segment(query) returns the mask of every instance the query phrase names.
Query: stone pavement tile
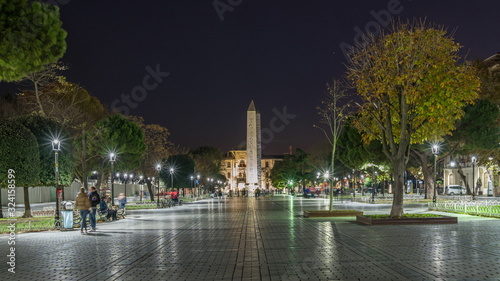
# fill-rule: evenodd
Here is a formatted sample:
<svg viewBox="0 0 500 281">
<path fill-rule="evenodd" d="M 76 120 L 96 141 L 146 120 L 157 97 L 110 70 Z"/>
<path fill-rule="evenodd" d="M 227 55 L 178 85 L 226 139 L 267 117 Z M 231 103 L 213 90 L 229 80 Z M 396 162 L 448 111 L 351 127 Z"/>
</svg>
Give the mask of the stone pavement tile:
<svg viewBox="0 0 500 281">
<path fill-rule="evenodd" d="M 131 211 L 127 219 L 98 225 L 98 232 L 86 236 L 74 231 L 18 234 L 16 249 L 18 270 L 13 280 L 499 280 L 500 274 L 497 264 L 500 256 L 500 247 L 496 234 L 500 232 L 500 220 L 465 218 L 455 225 L 411 226 L 387 226 L 367 227 L 352 222 L 353 218 L 317 219 L 307 219 L 300 216 L 304 209 L 325 209 L 329 201 L 276 196 L 265 198 L 235 198 L 221 202 L 206 200 L 174 208 L 155 210 Z M 371 213 L 388 212 L 388 207 L 336 201 L 335 207 L 350 209 L 359 207 Z M 0 236 L 0 252 L 7 252 L 6 236 Z M 409 209 L 421 212 L 425 211 L 425 206 L 415 205 Z M 8 268 L 3 261 L 0 265 L 0 277 Z"/>
</svg>

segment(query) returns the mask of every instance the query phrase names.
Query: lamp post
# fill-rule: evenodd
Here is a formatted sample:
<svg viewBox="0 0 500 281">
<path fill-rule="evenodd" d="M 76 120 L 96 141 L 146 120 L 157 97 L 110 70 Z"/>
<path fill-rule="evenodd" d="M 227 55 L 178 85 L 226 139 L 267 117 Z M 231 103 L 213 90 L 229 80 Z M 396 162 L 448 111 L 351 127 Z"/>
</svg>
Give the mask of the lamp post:
<svg viewBox="0 0 500 281">
<path fill-rule="evenodd" d="M 189 193 L 193 193 L 194 187 L 194 176 L 190 176 L 191 182 L 191 192 Z M 191 196 L 193 196 L 192 194 Z"/>
<path fill-rule="evenodd" d="M 330 175 L 329 172 L 326 172 L 324 175 L 325 182 L 327 183 L 327 187 L 328 187 Z M 332 188 L 330 184 L 329 193 L 329 195 L 332 191 Z"/>
<path fill-rule="evenodd" d="M 160 206 L 159 197 L 160 199 L 160 187 L 159 178 L 159 174 L 161 170 L 161 165 L 159 164 L 156 165 L 157 175 L 157 191 L 158 189 L 157 196 L 157 208 L 161 207 Z"/>
<path fill-rule="evenodd" d="M 475 165 L 477 160 L 478 159 L 474 156 L 471 157 L 472 167 L 472 178 L 473 182 L 472 189 L 472 196 L 473 200 L 476 200 L 476 190 L 475 173 Z"/>
<path fill-rule="evenodd" d="M 374 171 L 373 177 L 373 181 L 372 196 L 372 203 L 375 203 L 375 193 L 377 188 L 376 181 L 377 173 L 378 175 L 377 171 Z"/>
<path fill-rule="evenodd" d="M 172 190 L 174 189 L 173 182 L 173 180 L 174 168 L 170 168 L 170 174 L 171 182 L 171 186 Z M 177 189 L 177 192 L 179 192 L 179 189 Z"/>
<path fill-rule="evenodd" d="M 141 189 L 140 194 L 140 200 L 142 203 L 143 197 L 143 184 L 144 186 L 143 181 L 143 177 L 142 175 L 140 177 L 139 176 Z"/>
<path fill-rule="evenodd" d="M 124 176 L 124 195 L 126 199 L 127 196 L 127 192 L 125 191 L 127 191 L 126 187 L 128 175 L 126 172 L 123 176 Z"/>
<path fill-rule="evenodd" d="M 433 203 L 436 203 L 437 199 L 437 156 L 439 152 L 439 145 L 437 144 L 433 144 L 431 148 L 431 151 L 434 156 L 434 186 Z"/>
<path fill-rule="evenodd" d="M 197 177 L 198 191 L 198 196 L 201 196 L 200 191 L 201 191 L 200 188 L 200 181 L 199 183 L 200 179 L 200 175 L 198 173 Z"/>
<path fill-rule="evenodd" d="M 364 196 L 364 176 L 362 173 L 360 176 L 362 185 L 360 187 L 361 191 L 361 195 Z"/>
<path fill-rule="evenodd" d="M 59 169 L 58 154 L 60 150 L 60 148 L 61 142 L 56 139 L 52 141 L 52 149 L 55 153 L 55 178 L 56 198 L 56 206 L 55 221 L 55 225 L 56 227 L 60 227 L 60 218 L 59 214 L 60 212 L 59 205 L 59 201 L 61 192 L 58 185 L 59 177 Z"/>
<path fill-rule="evenodd" d="M 111 203 L 112 201 L 112 206 L 114 206 L 114 180 L 113 176 L 114 172 L 114 164 L 116 160 L 116 154 L 112 152 L 112 153 L 109 154 L 109 160 L 111 164 L 111 171 L 110 175 L 111 181 L 111 194 L 112 198 Z"/>
</svg>

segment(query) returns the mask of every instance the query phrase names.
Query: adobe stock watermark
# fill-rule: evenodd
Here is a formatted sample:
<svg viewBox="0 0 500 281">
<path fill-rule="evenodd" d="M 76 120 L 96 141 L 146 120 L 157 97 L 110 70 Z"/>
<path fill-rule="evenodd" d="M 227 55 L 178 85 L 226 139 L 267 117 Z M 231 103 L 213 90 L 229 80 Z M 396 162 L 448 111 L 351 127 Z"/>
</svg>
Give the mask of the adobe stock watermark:
<svg viewBox="0 0 500 281">
<path fill-rule="evenodd" d="M 221 22 L 225 21 L 224 20 L 224 13 L 229 12 L 233 12 L 236 7 L 240 5 L 243 1 L 244 0 L 213 0 L 212 4 Z"/>
<path fill-rule="evenodd" d="M 287 112 L 287 106 L 283 106 L 282 112 L 277 109 L 278 108 L 273 108 L 272 111 L 274 115 L 270 120 L 268 126 L 261 129 L 261 142 L 262 146 L 261 149 L 264 149 L 264 144 L 269 144 L 274 140 L 275 134 L 283 131 L 290 122 L 298 116 L 295 114 L 291 114 Z M 243 148 L 246 144 L 246 141 L 244 141 L 238 146 Z"/>
<path fill-rule="evenodd" d="M 371 10 L 370 13 L 374 20 L 367 22 L 364 27 L 364 31 L 358 26 L 354 27 L 355 34 L 353 40 L 354 45 L 358 44 L 362 44 L 363 40 L 369 35 L 377 36 L 386 27 L 391 23 L 392 17 L 401 13 L 404 8 L 401 4 L 399 0 L 389 0 L 387 4 L 386 9 L 383 9 L 377 12 L 375 10 Z M 345 58 L 348 63 L 350 60 L 349 54 L 352 46 L 347 43 L 343 41 L 339 46 Z"/>
<path fill-rule="evenodd" d="M 142 79 L 142 84 L 136 86 L 131 89 L 130 94 L 121 94 L 119 98 L 114 100 L 111 104 L 111 110 L 114 112 L 120 113 L 124 115 L 129 115 L 131 109 L 137 108 L 138 104 L 146 99 L 149 91 L 155 90 L 164 79 L 171 74 L 168 72 L 162 72 L 158 63 L 154 70 L 151 66 L 146 66 L 145 69 L 147 73 Z"/>
<path fill-rule="evenodd" d="M 16 219 L 11 219 L 8 226 L 9 234 L 8 238 L 7 243 L 10 247 L 8 248 L 7 261 L 8 267 L 7 271 L 11 273 L 15 273 L 16 265 L 16 247 L 15 249 L 16 241 Z M 16 196 L 15 192 L 16 184 L 15 174 L 15 170 L 11 169 L 8 169 L 7 173 L 8 183 L 8 189 L 7 191 L 8 195 L 7 199 L 8 203 L 7 213 L 8 213 L 7 217 L 11 218 L 15 217 L 16 212 L 15 209 L 15 200 Z"/>
</svg>

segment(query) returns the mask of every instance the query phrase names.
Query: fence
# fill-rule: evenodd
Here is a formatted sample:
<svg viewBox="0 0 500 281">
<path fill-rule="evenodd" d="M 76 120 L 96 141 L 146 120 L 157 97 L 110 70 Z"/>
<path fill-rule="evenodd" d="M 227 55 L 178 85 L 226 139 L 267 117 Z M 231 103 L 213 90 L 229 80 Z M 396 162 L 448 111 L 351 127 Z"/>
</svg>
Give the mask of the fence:
<svg viewBox="0 0 500 281">
<path fill-rule="evenodd" d="M 457 201 L 455 202 L 446 202 L 428 203 L 429 210 L 441 211 L 457 213 L 462 213 L 467 214 L 493 217 L 500 217 L 500 201 Z"/>
<path fill-rule="evenodd" d="M 377 194 L 373 197 L 370 193 L 369 195 L 356 196 L 353 200 L 358 202 L 369 203 L 391 203 L 393 199 L 393 194 L 387 194 L 383 195 Z M 412 202 L 417 203 L 424 199 L 424 195 L 410 194 L 405 194 L 402 199 L 406 202 Z"/>
</svg>

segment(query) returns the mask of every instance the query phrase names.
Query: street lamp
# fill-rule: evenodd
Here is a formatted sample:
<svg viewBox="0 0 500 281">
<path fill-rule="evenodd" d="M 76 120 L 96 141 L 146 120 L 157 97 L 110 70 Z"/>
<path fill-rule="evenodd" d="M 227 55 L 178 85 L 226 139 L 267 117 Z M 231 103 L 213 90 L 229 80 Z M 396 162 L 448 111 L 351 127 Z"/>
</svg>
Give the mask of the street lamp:
<svg viewBox="0 0 500 281">
<path fill-rule="evenodd" d="M 158 189 L 157 196 L 157 208 L 161 207 L 160 206 L 159 197 L 160 199 L 160 191 L 159 174 L 160 172 L 162 167 L 160 166 L 162 165 L 158 164 L 156 165 L 157 175 L 157 191 Z"/>
<path fill-rule="evenodd" d="M 473 200 L 476 200 L 476 191 L 475 172 L 475 165 L 477 160 L 478 159 L 474 156 L 471 157 L 472 167 L 472 177 L 473 183 L 472 188 L 473 186 L 472 195 Z"/>
<path fill-rule="evenodd" d="M 112 152 L 112 153 L 109 154 L 109 160 L 111 164 L 111 171 L 110 175 L 111 181 L 111 194 L 112 198 L 111 203 L 112 201 L 112 206 L 114 206 L 114 180 L 113 176 L 114 170 L 114 163 L 116 160 L 116 154 Z"/>
<path fill-rule="evenodd" d="M 201 192 L 200 188 L 201 190 L 200 184 L 199 180 L 200 182 L 200 176 L 198 173 L 197 177 L 198 191 L 198 196 L 200 196 L 200 190 Z"/>
<path fill-rule="evenodd" d="M 127 196 L 127 192 L 125 191 L 127 191 L 126 187 L 128 175 L 126 172 L 124 175 L 124 195 L 126 199 Z"/>
<path fill-rule="evenodd" d="M 174 189 L 173 182 L 173 180 L 174 168 L 170 168 L 170 174 L 171 182 L 171 186 L 172 190 Z M 177 189 L 177 192 L 179 192 L 179 189 Z"/>
<path fill-rule="evenodd" d="M 194 192 L 193 193 L 194 187 L 194 176 L 190 176 L 191 182 L 191 191 L 190 191 L 192 198 L 193 196 L 192 192 L 193 194 Z"/>
<path fill-rule="evenodd" d="M 376 183 L 376 179 L 378 172 L 376 171 L 374 171 L 373 181 L 372 185 L 373 183 L 372 194 L 372 203 L 375 203 L 375 194 L 377 187 Z"/>
<path fill-rule="evenodd" d="M 364 195 L 364 176 L 362 173 L 360 176 L 361 180 L 361 185 L 360 187 L 361 191 L 363 197 Z"/>
<path fill-rule="evenodd" d="M 55 178 L 56 198 L 56 206 L 55 221 L 55 225 L 56 227 L 60 227 L 60 218 L 59 213 L 60 211 L 59 206 L 59 202 L 61 191 L 59 188 L 58 184 L 59 178 L 59 169 L 58 154 L 61 149 L 60 148 L 61 143 L 58 139 L 54 139 L 52 142 L 52 149 L 55 153 Z"/>
<path fill-rule="evenodd" d="M 439 145 L 437 144 L 433 144 L 431 148 L 431 151 L 434 156 L 434 188 L 433 203 L 436 203 L 437 199 L 437 160 L 437 156 L 439 152 Z"/>
<path fill-rule="evenodd" d="M 140 199 L 141 203 L 143 199 L 143 192 L 144 194 L 143 188 L 144 184 L 143 183 L 143 177 L 142 175 L 139 177 L 140 181 L 141 190 Z"/>
</svg>

